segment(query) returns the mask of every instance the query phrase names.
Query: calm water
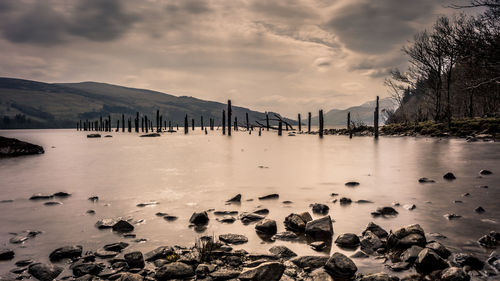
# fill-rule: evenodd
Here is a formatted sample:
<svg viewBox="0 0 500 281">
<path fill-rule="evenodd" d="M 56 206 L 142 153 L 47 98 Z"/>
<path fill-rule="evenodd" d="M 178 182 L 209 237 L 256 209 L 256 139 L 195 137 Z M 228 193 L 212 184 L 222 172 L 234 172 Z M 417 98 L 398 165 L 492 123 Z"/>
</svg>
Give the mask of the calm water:
<svg viewBox="0 0 500 281">
<path fill-rule="evenodd" d="M 235 233 L 248 235 L 249 243 L 240 246 L 250 252 L 263 253 L 273 245 L 263 241 L 255 234 L 254 225 L 218 223 L 213 215 L 206 231 L 200 234 L 188 227 L 188 220 L 193 211 L 212 209 L 223 210 L 251 211 L 260 206 L 270 209 L 268 217 L 278 222 L 278 231 L 285 230 L 282 221 L 291 212 L 310 211 L 310 203 L 324 203 L 329 205 L 334 224 L 335 237 L 346 232 L 360 233 L 371 220 L 388 230 L 415 223 L 421 224 L 427 233 L 440 232 L 449 238 L 439 241 L 452 249 L 473 252 L 484 257 L 490 252 L 480 248 L 474 241 L 491 230 L 499 230 L 500 210 L 498 204 L 500 197 L 500 143 L 470 143 L 455 139 L 401 138 L 381 137 L 377 142 L 368 137 L 325 136 L 324 140 L 313 135 L 281 136 L 265 131 L 262 136 L 237 131 L 232 137 L 222 136 L 220 131 L 211 131 L 206 136 L 198 130 L 189 134 L 165 134 L 159 138 L 140 138 L 134 133 L 112 133 L 113 138 L 87 139 L 85 133 L 71 130 L 0 131 L 3 136 L 12 137 L 42 145 L 47 153 L 42 155 L 0 160 L 0 200 L 11 199 L 15 202 L 0 204 L 0 246 L 13 248 L 17 254 L 14 260 L 0 263 L 0 272 L 8 271 L 16 260 L 28 258 L 45 261 L 52 250 L 63 245 L 82 244 L 85 250 L 95 250 L 107 243 L 127 240 L 131 245 L 128 249 L 147 251 L 161 245 L 192 245 L 200 235 Z M 135 227 L 136 238 L 146 238 L 147 242 L 135 243 L 108 230 L 99 230 L 93 226 L 98 219 L 122 216 L 145 221 Z M 412 212 L 398 206 L 399 215 L 394 218 L 372 218 L 370 213 L 380 206 L 388 206 L 397 201 L 402 205 L 412 203 L 418 207 Z M 27 200 L 33 193 L 51 193 L 64 191 L 74 194 L 57 206 L 45 206 L 42 201 Z M 44 233 L 21 244 L 10 244 L 11 232 L 20 232 L 24 230 L 40 230 Z M 332 202 L 331 192 L 357 200 L 361 199 L 372 200 L 373 204 L 352 204 L 344 207 Z M 371 258 L 355 261 L 362 272 L 385 270 L 381 262 Z M 272 244 L 285 244 L 299 254 L 329 254 L 315 252 L 304 243 L 278 242 Z M 241 205 L 225 205 L 225 201 L 239 192 L 243 196 Z M 174 223 L 155 216 L 156 212 L 165 212 L 180 217 Z M 259 201 L 257 197 L 272 193 L 280 193 L 279 200 Z M 450 170 L 459 178 L 446 183 L 441 176 Z M 450 222 L 442 216 L 447 213 L 456 213 L 464 217 Z M 416 181 L 423 176 L 437 180 L 436 184 L 420 184 Z M 152 200 L 159 201 L 158 205 L 141 208 L 135 205 Z M 344 182 L 357 180 L 362 184 L 355 188 L 344 187 Z M 478 178 L 480 169 L 491 169 L 495 174 Z M 94 204 L 86 198 L 98 194 L 100 201 Z M 473 210 L 480 205 L 487 211 L 477 215 Z M 96 210 L 96 215 L 85 214 L 88 209 Z M 282 204 L 284 200 L 294 201 L 291 205 Z M 461 197 L 464 192 L 469 192 L 471 197 Z M 331 252 L 340 250 L 333 246 Z M 487 184 L 488 189 L 478 188 Z"/>
</svg>

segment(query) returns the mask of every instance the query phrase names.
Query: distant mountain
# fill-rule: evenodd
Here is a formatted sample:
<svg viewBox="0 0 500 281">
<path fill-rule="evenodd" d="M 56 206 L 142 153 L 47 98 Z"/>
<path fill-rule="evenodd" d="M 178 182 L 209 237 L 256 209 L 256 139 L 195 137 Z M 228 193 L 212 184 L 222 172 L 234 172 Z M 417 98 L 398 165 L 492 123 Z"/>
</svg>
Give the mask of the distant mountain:
<svg viewBox="0 0 500 281">
<path fill-rule="evenodd" d="M 346 126 L 347 120 L 347 115 L 349 111 L 351 114 L 351 121 L 358 123 L 362 123 L 366 125 L 373 125 L 373 120 L 376 101 L 375 100 L 369 101 L 358 106 L 351 107 L 346 109 L 333 109 L 329 111 L 324 114 L 324 118 L 325 126 Z M 380 109 L 379 118 L 380 124 L 384 124 L 386 118 L 384 112 L 385 109 L 389 109 L 393 110 L 397 108 L 395 102 L 390 98 L 384 98 L 379 100 L 379 105 Z M 312 124 L 318 124 L 318 116 L 314 116 L 312 119 Z"/>
<path fill-rule="evenodd" d="M 102 83 L 90 82 L 53 84 L 12 78 L 0 78 L 0 128 L 74 128 L 78 120 L 97 120 L 100 116 L 104 117 L 111 116 L 113 127 L 117 126 L 115 121 L 121 118 L 122 113 L 126 115 L 126 120 L 130 115 L 134 120 L 136 112 L 140 112 L 141 116 L 145 114 L 154 120 L 158 109 L 164 120 L 183 125 L 185 115 L 188 114 L 189 119 L 194 118 L 196 126 L 200 125 L 200 118 L 203 114 L 205 125 L 209 124 L 209 118 L 214 118 L 217 126 L 220 122 L 222 115 L 222 110 L 227 108 L 226 104 L 184 96 L 177 96 L 149 90 L 132 88 Z M 245 114 L 248 113 L 250 121 L 265 119 L 265 113 L 254 111 L 244 107 L 233 106 L 233 116 L 238 117 L 238 123 L 243 125 L 245 121 Z M 293 124 L 295 121 L 287 120 Z"/>
</svg>

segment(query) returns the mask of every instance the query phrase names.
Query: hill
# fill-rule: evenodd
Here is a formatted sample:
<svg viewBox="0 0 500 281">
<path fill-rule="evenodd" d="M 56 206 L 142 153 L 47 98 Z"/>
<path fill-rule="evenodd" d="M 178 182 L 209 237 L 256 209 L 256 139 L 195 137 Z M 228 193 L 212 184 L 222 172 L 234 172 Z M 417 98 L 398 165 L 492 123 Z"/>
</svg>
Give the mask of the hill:
<svg viewBox="0 0 500 281">
<path fill-rule="evenodd" d="M 177 96 L 149 90 L 132 88 L 103 83 L 92 82 L 70 83 L 48 83 L 12 78 L 0 78 L 0 128 L 74 128 L 78 120 L 93 120 L 111 115 L 113 127 L 116 125 L 116 121 L 123 114 L 135 117 L 136 112 L 140 112 L 141 115 L 145 114 L 150 118 L 155 118 L 157 108 L 163 116 L 163 120 L 172 121 L 172 124 L 183 124 L 185 115 L 188 114 L 189 118 L 194 118 L 198 127 L 200 123 L 200 118 L 203 114 L 205 126 L 209 123 L 209 118 L 214 118 L 217 126 L 220 122 L 223 109 L 227 108 L 226 104 L 184 96 Z M 233 106 L 233 116 L 237 117 L 240 124 L 244 123 L 246 113 L 248 113 L 250 121 L 265 119 L 265 113 L 254 111 L 243 107 Z M 293 124 L 295 121 L 287 120 Z"/>
</svg>

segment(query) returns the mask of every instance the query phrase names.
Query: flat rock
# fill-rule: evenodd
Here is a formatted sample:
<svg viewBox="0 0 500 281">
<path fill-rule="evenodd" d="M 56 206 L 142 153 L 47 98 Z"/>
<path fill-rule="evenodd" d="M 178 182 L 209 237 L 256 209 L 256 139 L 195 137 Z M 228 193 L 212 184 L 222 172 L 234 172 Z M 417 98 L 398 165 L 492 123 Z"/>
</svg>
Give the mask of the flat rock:
<svg viewBox="0 0 500 281">
<path fill-rule="evenodd" d="M 51 261 L 55 261 L 67 258 L 72 259 L 76 258 L 81 256 L 83 247 L 80 245 L 74 245 L 72 246 L 67 246 L 56 249 L 49 255 L 49 257 Z"/>
<path fill-rule="evenodd" d="M 151 134 L 145 134 L 139 136 L 141 137 L 158 137 L 162 136 L 158 133 L 149 133 Z"/>
<path fill-rule="evenodd" d="M 15 157 L 19 156 L 28 155 L 43 154 L 44 152 L 43 147 L 13 138 L 8 138 L 0 136 L 0 158 L 7 157 Z"/>
<path fill-rule="evenodd" d="M 64 192 L 57 192 L 53 194 L 53 197 L 57 197 L 62 198 L 70 197 L 71 195 L 70 193 Z"/>
<path fill-rule="evenodd" d="M 269 249 L 269 252 L 275 255 L 280 258 L 287 259 L 297 256 L 297 254 L 285 246 L 280 245 L 278 246 L 274 246 Z"/>
<path fill-rule="evenodd" d="M 28 268 L 28 273 L 30 274 L 37 279 L 41 281 L 51 281 L 55 279 L 60 275 L 63 270 L 63 268 L 55 265 L 51 265 L 40 263 L 33 263 L 35 264 L 31 264 Z"/>
<path fill-rule="evenodd" d="M 52 194 L 48 194 L 36 193 L 38 194 L 34 194 L 28 199 L 31 200 L 47 200 L 53 198 L 53 195 Z"/>
<path fill-rule="evenodd" d="M 138 207 L 144 207 L 149 206 L 158 205 L 159 203 L 155 201 L 151 201 L 149 202 L 143 202 L 136 205 Z"/>
<path fill-rule="evenodd" d="M 307 268 L 314 269 L 319 268 L 325 265 L 329 258 L 328 256 L 300 256 L 298 257 L 292 258 L 290 261 L 298 267 L 301 268 Z"/>
<path fill-rule="evenodd" d="M 232 216 L 228 215 L 227 215 L 220 218 L 216 218 L 216 220 L 222 223 L 234 223 L 236 220 L 236 218 Z"/>
<path fill-rule="evenodd" d="M 162 266 L 162 267 L 158 269 L 155 275 L 156 280 L 161 281 L 174 279 L 178 279 L 187 278 L 193 276 L 194 276 L 194 271 L 192 267 L 188 265 L 181 262 L 174 262 L 172 263 L 166 264 Z"/>
<path fill-rule="evenodd" d="M 48 201 L 50 202 L 45 202 L 44 205 L 49 206 L 63 205 L 62 204 L 64 203 L 57 201 Z"/>
<path fill-rule="evenodd" d="M 237 215 L 238 213 L 238 211 L 231 211 L 226 210 L 222 211 L 214 211 L 214 213 L 212 214 L 221 216 L 228 215 Z"/>
<path fill-rule="evenodd" d="M 349 187 L 353 187 L 361 185 L 359 184 L 361 183 L 354 181 L 348 181 L 350 182 L 346 182 L 345 185 L 345 186 Z"/>
<path fill-rule="evenodd" d="M 420 178 L 419 178 L 418 182 L 421 183 L 435 183 L 435 180 L 424 177 Z"/>
<path fill-rule="evenodd" d="M 329 258 L 324 267 L 327 272 L 335 279 L 337 278 L 342 279 L 352 279 L 357 271 L 357 267 L 352 260 L 343 254 L 339 252 L 335 253 Z"/>
<path fill-rule="evenodd" d="M 482 175 L 490 175 L 493 173 L 489 170 L 480 170 L 479 174 Z"/>
<path fill-rule="evenodd" d="M 239 280 L 263 281 L 279 281 L 283 274 L 285 270 L 285 266 L 278 262 L 268 262 L 260 265 L 254 268 L 246 269 L 241 272 L 239 276 Z"/>
<path fill-rule="evenodd" d="M 107 251 L 120 252 L 124 249 L 129 246 L 129 244 L 125 242 L 117 242 L 119 243 L 114 243 L 108 244 L 104 246 L 103 245 L 103 249 Z"/>
<path fill-rule="evenodd" d="M 238 234 L 221 234 L 223 235 L 219 235 L 219 240 L 225 243 L 230 244 L 242 244 L 248 242 L 248 238 L 246 236 Z"/>
<path fill-rule="evenodd" d="M 265 217 L 261 215 L 252 213 L 241 213 L 239 217 L 242 223 L 246 225 L 247 224 L 248 224 L 259 221 L 264 219 Z"/>
<path fill-rule="evenodd" d="M 266 208 L 258 208 L 260 209 L 255 209 L 257 210 L 253 211 L 253 213 L 261 215 L 265 215 L 269 214 L 269 210 Z"/>
<path fill-rule="evenodd" d="M 279 199 L 279 194 L 268 194 L 270 195 L 266 195 L 258 198 L 260 200 L 278 199 Z"/>
<path fill-rule="evenodd" d="M 285 232 L 280 232 L 274 235 L 273 235 L 272 239 L 274 240 L 291 241 L 298 239 L 298 235 L 291 231 L 283 231 Z"/>
<path fill-rule="evenodd" d="M 446 269 L 441 273 L 441 279 L 439 280 L 446 281 L 468 281 L 470 280 L 470 276 L 466 273 L 464 272 L 462 268 L 455 267 L 451 267 Z"/>
<path fill-rule="evenodd" d="M 87 138 L 101 138 L 101 135 L 99 134 L 89 134 L 88 133 Z"/>
<path fill-rule="evenodd" d="M 97 257 L 105 259 L 114 257 L 118 255 L 118 252 L 112 251 L 107 251 L 103 249 L 99 249 L 94 253 Z"/>
<path fill-rule="evenodd" d="M 174 249 L 172 247 L 168 246 L 161 246 L 149 252 L 147 252 L 144 256 L 145 260 L 148 261 L 154 261 L 161 258 L 165 258 L 165 257 L 174 253 Z"/>
</svg>

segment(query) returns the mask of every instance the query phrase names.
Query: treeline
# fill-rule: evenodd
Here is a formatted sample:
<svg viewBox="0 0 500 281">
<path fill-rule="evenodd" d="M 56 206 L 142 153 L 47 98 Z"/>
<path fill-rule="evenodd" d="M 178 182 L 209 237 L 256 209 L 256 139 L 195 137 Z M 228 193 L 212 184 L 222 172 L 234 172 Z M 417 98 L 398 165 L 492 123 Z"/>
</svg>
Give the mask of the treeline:
<svg viewBox="0 0 500 281">
<path fill-rule="evenodd" d="M 449 122 L 454 118 L 500 116 L 500 0 L 473 0 L 469 5 L 457 6 L 450 7 L 462 11 L 469 8 L 482 9 L 481 13 L 473 16 L 462 13 L 449 17 L 443 16 L 438 18 L 431 29 L 422 31 L 416 34 L 411 42 L 403 48 L 403 52 L 407 55 L 409 67 L 406 71 L 393 70 L 390 78 L 386 79 L 385 83 L 394 99 L 398 102 L 399 107 L 395 112 L 388 111 L 388 118 L 387 123 L 400 123 L 431 120 L 442 122 Z"/>
</svg>

